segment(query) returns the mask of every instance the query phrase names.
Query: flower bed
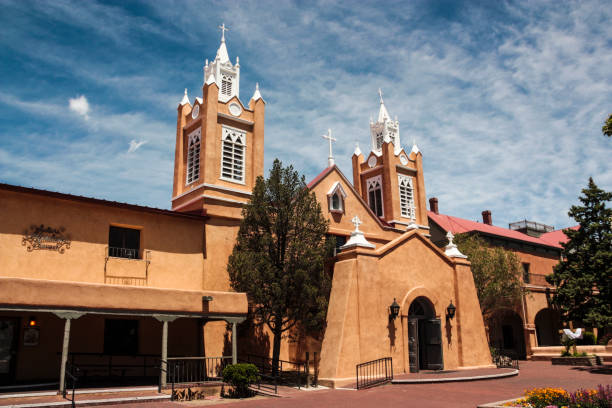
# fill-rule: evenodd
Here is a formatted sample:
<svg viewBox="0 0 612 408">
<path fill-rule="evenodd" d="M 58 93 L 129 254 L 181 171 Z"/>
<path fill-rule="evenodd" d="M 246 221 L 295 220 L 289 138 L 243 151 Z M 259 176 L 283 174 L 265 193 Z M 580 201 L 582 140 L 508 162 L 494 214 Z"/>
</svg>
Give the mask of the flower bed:
<svg viewBox="0 0 612 408">
<path fill-rule="evenodd" d="M 565 356 L 561 357 L 553 357 L 550 362 L 554 365 L 562 365 L 585 366 L 594 366 L 598 364 L 597 356 Z"/>
<path fill-rule="evenodd" d="M 580 389 L 572 393 L 560 388 L 537 388 L 526 391 L 526 396 L 518 400 L 507 403 L 504 406 L 513 407 L 546 408 L 612 408 L 612 385 L 605 386 L 599 385 L 597 389 L 589 389 L 591 390 Z"/>
</svg>

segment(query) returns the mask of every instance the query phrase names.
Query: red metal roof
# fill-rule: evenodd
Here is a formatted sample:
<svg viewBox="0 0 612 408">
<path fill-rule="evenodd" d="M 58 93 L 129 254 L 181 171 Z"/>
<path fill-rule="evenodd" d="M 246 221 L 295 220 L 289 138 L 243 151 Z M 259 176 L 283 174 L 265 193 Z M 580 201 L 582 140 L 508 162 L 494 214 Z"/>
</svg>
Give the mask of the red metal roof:
<svg viewBox="0 0 612 408">
<path fill-rule="evenodd" d="M 557 230 L 542 234 L 539 238 L 551 244 L 567 243 L 568 238 L 563 231 L 563 229 L 559 229 L 561 230 Z M 579 229 L 579 225 L 578 225 L 567 228 L 575 230 Z"/>
<path fill-rule="evenodd" d="M 307 184 L 307 188 L 311 189 L 329 173 L 335 167 L 337 167 L 334 165 L 329 167 L 323 170 L 323 171 Z"/>
<path fill-rule="evenodd" d="M 454 234 L 474 231 L 497 236 L 509 239 L 527 242 L 535 244 L 558 248 L 562 248 L 558 241 L 555 241 L 556 238 L 550 239 L 544 239 L 530 236 L 526 234 L 513 230 L 496 226 L 468 220 L 448 215 L 438 214 L 428 210 L 428 217 L 446 231 L 450 231 Z M 558 231 L 554 231 L 547 234 L 552 234 Z"/>
</svg>

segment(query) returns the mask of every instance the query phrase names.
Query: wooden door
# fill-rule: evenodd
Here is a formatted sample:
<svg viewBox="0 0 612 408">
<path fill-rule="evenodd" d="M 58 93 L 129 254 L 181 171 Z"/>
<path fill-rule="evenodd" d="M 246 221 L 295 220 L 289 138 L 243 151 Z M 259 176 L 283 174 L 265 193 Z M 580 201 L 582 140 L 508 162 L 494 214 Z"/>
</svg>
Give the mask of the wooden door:
<svg viewBox="0 0 612 408">
<path fill-rule="evenodd" d="M 442 370 L 444 366 L 443 362 L 442 345 L 441 322 L 440 319 L 427 319 L 425 322 L 425 337 L 427 369 L 432 370 Z"/>
<path fill-rule="evenodd" d="M 17 348 L 19 333 L 19 318 L 0 318 L 0 384 L 9 384 L 14 382 L 15 378 L 15 373 L 17 352 Z"/>
</svg>

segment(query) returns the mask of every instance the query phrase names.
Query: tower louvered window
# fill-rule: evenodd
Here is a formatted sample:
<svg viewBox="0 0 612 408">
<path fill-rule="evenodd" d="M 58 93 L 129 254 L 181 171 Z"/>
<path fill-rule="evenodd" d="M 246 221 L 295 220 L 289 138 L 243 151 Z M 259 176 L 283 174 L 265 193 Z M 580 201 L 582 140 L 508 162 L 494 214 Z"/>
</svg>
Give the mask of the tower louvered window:
<svg viewBox="0 0 612 408">
<path fill-rule="evenodd" d="M 230 75 L 222 74 L 221 89 L 221 94 L 227 96 L 231 96 L 232 94 L 233 77 Z"/>
<path fill-rule="evenodd" d="M 415 212 L 413 192 L 412 183 L 412 179 L 409 177 L 401 175 L 398 175 L 399 186 L 400 204 L 401 216 L 406 218 L 415 219 Z"/>
<path fill-rule="evenodd" d="M 383 140 L 383 132 L 382 130 L 376 133 L 376 149 L 379 150 L 382 148 Z"/>
<path fill-rule="evenodd" d="M 234 182 L 244 182 L 244 171 L 245 159 L 244 161 L 246 142 L 246 133 L 240 130 L 223 126 L 222 134 L 222 154 L 221 177 L 223 179 Z"/>
<path fill-rule="evenodd" d="M 186 184 L 190 184 L 199 179 L 200 163 L 201 130 L 199 129 L 189 135 L 188 142 L 187 169 L 186 180 Z"/>
<path fill-rule="evenodd" d="M 381 176 L 377 176 L 367 180 L 367 186 L 369 206 L 370 208 L 377 216 L 382 217 L 383 215 L 382 189 L 382 181 Z"/>
</svg>

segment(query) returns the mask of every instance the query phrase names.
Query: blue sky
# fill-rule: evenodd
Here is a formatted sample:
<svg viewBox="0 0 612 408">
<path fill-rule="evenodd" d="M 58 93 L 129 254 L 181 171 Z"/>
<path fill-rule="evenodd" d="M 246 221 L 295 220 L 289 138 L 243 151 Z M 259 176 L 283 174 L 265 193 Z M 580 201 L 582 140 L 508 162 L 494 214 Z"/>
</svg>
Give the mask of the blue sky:
<svg viewBox="0 0 612 408">
<path fill-rule="evenodd" d="M 230 59 L 241 58 L 241 99 L 247 104 L 257 81 L 266 102 L 265 161 L 267 170 L 275 157 L 293 165 L 310 180 L 327 165 L 327 145 L 321 136 L 330 127 L 338 141 L 334 147 L 336 161 L 345 174 L 351 175 L 350 158 L 357 141 L 363 151 L 369 151 L 369 119 L 379 111 L 378 88 L 382 88 L 388 112 L 399 119 L 402 144 L 409 150 L 415 140 L 424 156 L 427 197 L 438 196 L 440 212 L 478 221 L 482 210 L 492 210 L 494 224 L 502 226 L 525 218 L 561 227 L 573 224 L 566 214 L 591 175 L 600 187 L 612 191 L 612 140 L 601 135 L 601 125 L 612 109 L 612 9 L 606 1 L 544 2 L 434 1 L 362 2 L 218 1 L 0 1 L 0 182 L 165 208 L 170 207 L 177 105 L 186 86 L 192 99 L 201 94 L 203 59 L 213 59 L 221 39 L 218 27 L 223 21 L 231 29 L 226 35 Z"/>
</svg>

